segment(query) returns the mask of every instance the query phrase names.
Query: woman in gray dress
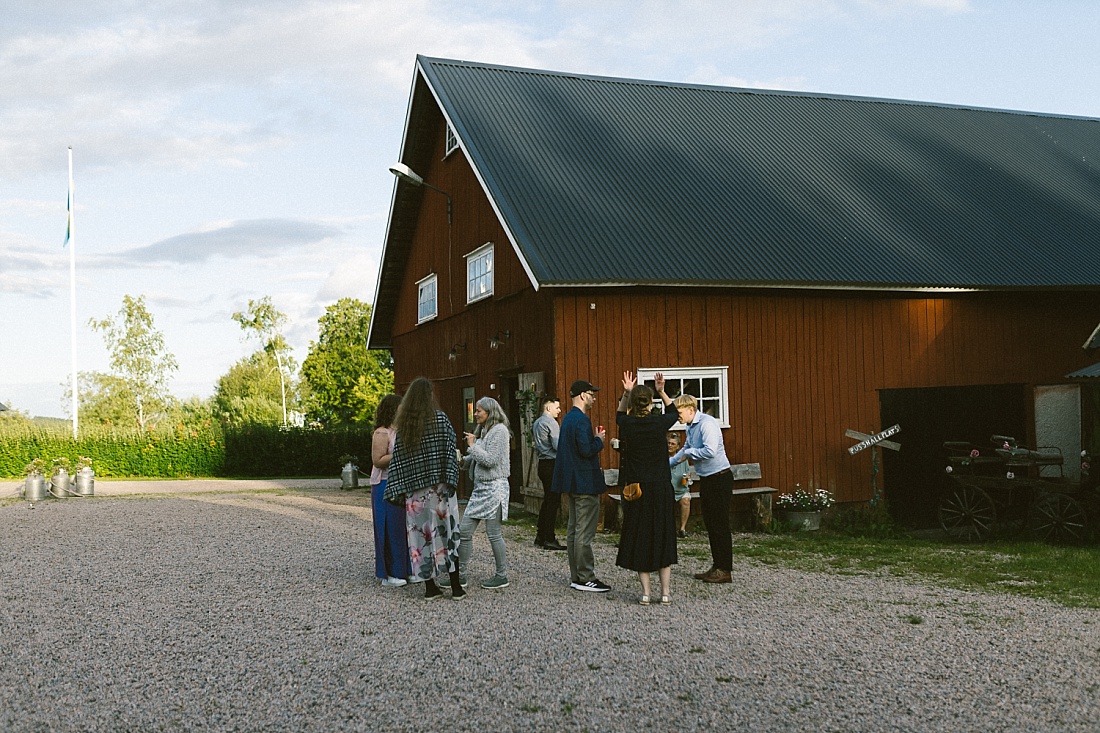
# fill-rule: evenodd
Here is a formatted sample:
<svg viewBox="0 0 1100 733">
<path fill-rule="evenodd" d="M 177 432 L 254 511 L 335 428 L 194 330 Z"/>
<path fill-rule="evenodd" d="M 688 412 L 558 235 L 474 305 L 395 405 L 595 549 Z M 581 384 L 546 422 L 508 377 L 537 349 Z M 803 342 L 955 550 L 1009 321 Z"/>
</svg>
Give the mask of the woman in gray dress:
<svg viewBox="0 0 1100 733">
<path fill-rule="evenodd" d="M 477 401 L 474 414 L 476 425 L 475 433 L 465 433 L 467 448 L 466 461 L 472 461 L 474 468 L 474 487 L 460 524 L 461 541 L 459 546 L 460 566 L 463 572 L 461 583 L 465 586 L 472 546 L 472 535 L 483 519 L 495 562 L 495 576 L 480 583 L 482 588 L 499 589 L 509 586 L 504 541 L 502 535 L 502 522 L 507 519 L 510 493 L 509 479 L 510 469 L 510 434 L 508 420 L 497 400 L 486 396 Z"/>
</svg>

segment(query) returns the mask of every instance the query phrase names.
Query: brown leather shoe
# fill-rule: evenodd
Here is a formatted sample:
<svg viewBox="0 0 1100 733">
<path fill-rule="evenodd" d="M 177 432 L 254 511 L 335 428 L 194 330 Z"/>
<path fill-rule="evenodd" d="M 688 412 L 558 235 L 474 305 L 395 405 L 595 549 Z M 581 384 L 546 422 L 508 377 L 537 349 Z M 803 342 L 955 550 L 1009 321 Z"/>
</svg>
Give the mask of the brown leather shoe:
<svg viewBox="0 0 1100 733">
<path fill-rule="evenodd" d="M 694 573 L 694 578 L 698 580 L 703 580 L 717 570 L 716 566 L 712 565 L 708 570 L 698 573 Z"/>
<path fill-rule="evenodd" d="M 701 581 L 708 583 L 732 583 L 731 572 L 715 569 L 713 572 L 703 577 Z"/>
</svg>

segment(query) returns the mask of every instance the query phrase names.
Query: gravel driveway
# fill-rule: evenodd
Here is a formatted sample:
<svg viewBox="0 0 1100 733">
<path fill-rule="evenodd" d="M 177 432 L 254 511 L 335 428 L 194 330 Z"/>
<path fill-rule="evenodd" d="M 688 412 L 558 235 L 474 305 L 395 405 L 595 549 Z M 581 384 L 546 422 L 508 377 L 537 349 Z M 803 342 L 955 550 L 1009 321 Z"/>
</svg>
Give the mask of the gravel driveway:
<svg viewBox="0 0 1100 733">
<path fill-rule="evenodd" d="M 1100 613 L 1014 597 L 948 590 L 886 577 L 818 574 L 781 570 L 737 559 L 732 586 L 705 586 L 689 578 L 705 561 L 683 555 L 673 574 L 673 606 L 639 607 L 633 575 L 615 567 L 613 541 L 598 538 L 597 575 L 615 589 L 607 596 L 570 591 L 564 554 L 535 550 L 530 526 L 506 526 L 512 586 L 502 591 L 481 590 L 476 582 L 492 574 L 491 554 L 483 531 L 477 536 L 467 600 L 424 602 L 421 586 L 384 590 L 373 578 L 373 541 L 366 492 L 300 491 L 53 500 L 31 509 L 23 501 L 0 505 L 0 720 L 1 731 L 544 731 L 730 730 L 771 731 L 1095 731 L 1100 728 Z M 694 536 L 680 548 L 702 550 L 706 538 Z"/>
</svg>

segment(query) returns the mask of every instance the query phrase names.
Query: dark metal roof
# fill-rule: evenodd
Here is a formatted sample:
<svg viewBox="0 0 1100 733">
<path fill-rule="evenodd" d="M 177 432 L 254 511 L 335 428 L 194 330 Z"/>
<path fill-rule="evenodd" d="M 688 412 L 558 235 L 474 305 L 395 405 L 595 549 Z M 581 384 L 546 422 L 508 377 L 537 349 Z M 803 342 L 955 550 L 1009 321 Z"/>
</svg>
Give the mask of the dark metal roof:
<svg viewBox="0 0 1100 733">
<path fill-rule="evenodd" d="M 1076 378 L 1096 378 L 1100 377 L 1100 363 L 1098 363 L 1065 375 L 1068 378 L 1072 379 Z"/>
<path fill-rule="evenodd" d="M 419 57 L 417 64 L 503 220 L 536 286 L 583 284 L 703 284 L 751 286 L 913 288 L 1064 288 L 1100 286 L 1100 120 L 898 101 L 604 78 Z"/>
</svg>

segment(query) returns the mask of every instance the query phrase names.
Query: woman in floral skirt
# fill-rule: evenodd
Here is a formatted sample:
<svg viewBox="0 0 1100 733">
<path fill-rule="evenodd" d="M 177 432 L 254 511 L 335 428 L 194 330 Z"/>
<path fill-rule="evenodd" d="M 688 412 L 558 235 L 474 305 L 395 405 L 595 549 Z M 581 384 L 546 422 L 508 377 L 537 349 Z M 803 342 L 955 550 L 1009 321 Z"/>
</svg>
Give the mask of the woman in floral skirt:
<svg viewBox="0 0 1100 733">
<path fill-rule="evenodd" d="M 411 580 L 425 583 L 425 598 L 430 600 L 442 597 L 442 593 L 435 580 L 437 576 L 448 575 L 453 599 L 460 600 L 466 595 L 460 584 L 458 548 L 460 543 L 456 490 L 459 472 L 455 433 L 447 416 L 439 409 L 431 382 L 422 376 L 412 382 L 403 398 L 395 419 L 396 440 L 384 497 L 391 502 L 404 501 Z"/>
</svg>

